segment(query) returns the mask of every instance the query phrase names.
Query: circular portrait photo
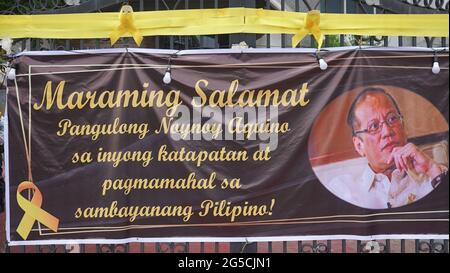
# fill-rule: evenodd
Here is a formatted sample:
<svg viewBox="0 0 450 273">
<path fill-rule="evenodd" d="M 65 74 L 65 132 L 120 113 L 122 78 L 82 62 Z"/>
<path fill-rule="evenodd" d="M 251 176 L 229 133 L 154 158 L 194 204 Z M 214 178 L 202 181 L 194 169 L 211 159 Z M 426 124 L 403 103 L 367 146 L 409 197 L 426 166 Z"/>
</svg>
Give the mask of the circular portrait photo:
<svg viewBox="0 0 450 273">
<path fill-rule="evenodd" d="M 308 149 L 310 162 L 316 175 L 322 184 L 333 194 L 343 200 L 359 207 L 371 209 L 383 209 L 400 207 L 416 202 L 434 190 L 439 184 L 445 180 L 448 173 L 448 123 L 439 110 L 425 98 L 411 91 L 399 87 L 378 85 L 361 87 L 344 93 L 328 104 L 316 119 L 309 138 Z"/>
</svg>

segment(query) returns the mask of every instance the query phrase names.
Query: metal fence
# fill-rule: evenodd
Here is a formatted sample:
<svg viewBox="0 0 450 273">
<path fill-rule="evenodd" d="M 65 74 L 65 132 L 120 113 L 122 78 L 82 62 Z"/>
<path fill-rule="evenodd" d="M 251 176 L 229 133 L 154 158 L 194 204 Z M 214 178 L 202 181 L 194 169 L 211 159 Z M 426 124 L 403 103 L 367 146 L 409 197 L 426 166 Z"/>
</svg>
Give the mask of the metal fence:
<svg viewBox="0 0 450 273">
<path fill-rule="evenodd" d="M 118 0 L 81 0 L 80 5 L 70 6 L 63 1 L 53 0 L 34 0 L 26 1 L 14 0 L 0 14 L 43 14 L 101 12 L 117 12 L 125 1 L 136 11 L 218 8 L 236 7 L 259 8 L 300 12 L 319 9 L 323 12 L 344 13 L 449 13 L 449 0 L 419 1 L 414 0 L 383 1 L 345 0 L 341 1 L 327 0 L 189 0 L 122 1 Z M 346 240 L 327 240 L 323 241 L 303 241 L 224 243 L 135 243 L 107 245 L 103 244 L 73 245 L 4 246 L 4 252 L 17 253 L 71 253 L 75 252 L 88 253 L 117 253 L 124 252 L 137 253 L 141 252 L 150 253 L 323 253 L 363 253 L 367 252 L 398 253 L 449 253 L 448 240 L 384 240 L 368 241 Z M 227 34 L 221 35 L 187 36 L 167 36 L 145 37 L 141 46 L 146 48 L 183 49 L 228 48 L 234 44 L 244 41 L 249 47 L 272 48 L 289 48 L 292 35 L 282 34 Z M 448 37 L 387 37 L 343 35 L 336 36 L 326 36 L 324 47 L 360 45 L 381 46 L 409 46 L 448 47 Z M 19 39 L 14 42 L 16 51 L 31 50 L 69 50 L 110 48 L 109 39 L 58 40 L 54 39 Z M 135 47 L 132 38 L 123 38 L 113 47 Z M 315 47 L 315 41 L 307 37 L 297 47 Z M 0 226 L 4 225 L 4 217 L 1 221 Z"/>
<path fill-rule="evenodd" d="M 344 240 L 329 240 L 325 241 L 298 241 L 238 243 L 206 243 L 202 242 L 198 243 L 140 243 L 118 244 L 98 244 L 76 245 L 54 245 L 22 246 L 6 247 L 6 252 L 13 253 L 449 253 L 448 240 L 388 240 L 366 241 Z"/>
</svg>

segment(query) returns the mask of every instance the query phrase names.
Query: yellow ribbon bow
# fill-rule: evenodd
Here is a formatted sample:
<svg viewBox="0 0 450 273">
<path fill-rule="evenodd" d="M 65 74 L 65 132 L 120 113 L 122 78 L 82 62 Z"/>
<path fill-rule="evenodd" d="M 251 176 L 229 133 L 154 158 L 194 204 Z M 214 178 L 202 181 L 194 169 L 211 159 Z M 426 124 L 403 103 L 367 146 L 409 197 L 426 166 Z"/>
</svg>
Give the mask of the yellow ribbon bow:
<svg viewBox="0 0 450 273">
<path fill-rule="evenodd" d="M 322 45 L 323 41 L 323 38 L 320 27 L 320 11 L 316 10 L 312 10 L 307 13 L 305 17 L 303 26 L 299 31 L 298 33 L 293 36 L 292 41 L 292 47 L 296 47 L 300 42 L 306 35 L 311 34 L 313 35 L 318 45 L 318 49 L 320 49 Z"/>
<path fill-rule="evenodd" d="M 114 45 L 120 37 L 129 32 L 139 47 L 143 39 L 142 35 L 135 25 L 133 11 L 132 7 L 129 5 L 123 5 L 119 13 L 119 20 L 120 24 L 109 36 L 111 41 L 111 45 Z"/>
<path fill-rule="evenodd" d="M 50 214 L 41 208 L 42 202 L 42 195 L 40 191 L 34 183 L 27 181 L 25 181 L 19 184 L 16 195 L 19 206 L 23 209 L 25 213 L 22 218 L 17 229 L 18 234 L 25 240 L 26 240 L 36 220 L 51 229 L 52 231 L 57 232 L 58 227 L 59 223 L 59 219 Z M 33 190 L 34 193 L 31 201 L 24 198 L 21 194 L 21 192 L 28 189 Z"/>
</svg>

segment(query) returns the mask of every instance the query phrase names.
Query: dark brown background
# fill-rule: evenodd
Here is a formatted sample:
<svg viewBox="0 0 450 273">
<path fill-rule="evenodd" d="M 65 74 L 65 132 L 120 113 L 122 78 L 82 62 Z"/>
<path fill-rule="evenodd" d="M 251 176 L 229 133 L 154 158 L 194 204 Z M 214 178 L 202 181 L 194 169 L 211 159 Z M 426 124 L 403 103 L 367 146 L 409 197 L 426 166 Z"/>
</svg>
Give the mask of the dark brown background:
<svg viewBox="0 0 450 273">
<path fill-rule="evenodd" d="M 313 172 L 308 155 L 308 140 L 314 121 L 326 105 L 345 92 L 367 85 L 389 85 L 410 90 L 433 104 L 448 122 L 448 52 L 440 57 L 441 72 L 438 76 L 431 73 L 432 52 L 362 50 L 347 50 L 323 54 L 329 65 L 328 71 L 320 71 L 313 53 L 256 54 L 205 54 L 180 56 L 172 60 L 173 65 L 192 65 L 197 67 L 185 68 L 172 67 L 172 88 L 182 90 L 184 102 L 187 106 L 195 93 L 193 86 L 198 79 L 207 79 L 212 87 L 225 90 L 233 79 L 239 79 L 241 89 L 276 89 L 299 88 L 304 81 L 309 83 L 309 106 L 301 108 L 280 108 L 279 122 L 289 122 L 292 131 L 279 137 L 279 148 L 271 154 L 270 162 L 204 163 L 201 169 L 190 163 L 152 162 L 148 168 L 142 168 L 133 163 L 123 163 L 117 168 L 97 163 L 77 167 L 70 163 L 70 155 L 77 151 L 97 151 L 99 146 L 109 150 L 142 150 L 167 144 L 171 149 L 214 150 L 224 146 L 230 149 L 246 149 L 251 155 L 258 147 L 259 141 L 173 141 L 166 136 L 150 135 L 142 140 L 125 136 L 103 137 L 91 142 L 90 137 L 56 137 L 57 121 L 68 117 L 75 123 L 109 123 L 119 116 L 122 122 L 147 122 L 158 125 L 166 110 L 155 108 L 55 111 L 32 111 L 32 162 L 34 179 L 44 198 L 42 208 L 60 219 L 60 227 L 101 226 L 121 226 L 129 224 L 127 219 L 75 219 L 73 215 L 76 207 L 107 206 L 115 199 L 121 205 L 138 205 L 193 204 L 197 213 L 201 202 L 206 199 L 220 200 L 225 199 L 237 204 L 245 202 L 268 204 L 273 197 L 277 200 L 272 216 L 258 217 L 240 217 L 237 221 L 256 221 L 338 215 L 357 215 L 381 212 L 447 210 L 443 213 L 430 215 L 424 214 L 397 216 L 393 218 L 431 218 L 448 219 L 448 182 L 444 183 L 430 195 L 410 205 L 390 210 L 369 210 L 356 207 L 337 198 L 323 187 Z M 40 236 L 36 231 L 31 233 L 28 240 L 35 239 L 157 237 L 221 237 L 354 234 L 359 235 L 388 234 L 448 234 L 448 222 L 414 222 L 340 223 L 296 223 L 284 224 L 274 223 L 249 226 L 228 226 L 134 229 L 118 232 L 86 233 L 67 235 Z M 65 95 L 71 90 L 141 89 L 143 82 L 150 81 L 150 87 L 161 86 L 164 68 L 156 69 L 110 71 L 104 72 L 57 74 L 32 77 L 32 102 L 41 102 L 45 82 L 66 80 Z M 218 173 L 217 181 L 227 177 L 240 177 L 243 188 L 239 190 L 190 191 L 135 191 L 126 197 L 121 192 L 101 198 L 101 184 L 106 177 L 183 177 L 194 170 L 198 177 L 207 177 L 213 170 Z M 17 205 L 15 197 L 18 184 L 27 178 L 26 161 L 13 82 L 9 81 L 8 107 L 9 129 L 9 155 L 11 240 L 22 240 L 15 231 L 24 212 Z M 168 55 L 125 52 L 116 53 L 39 56 L 21 56 L 14 61 L 18 74 L 27 73 L 29 65 L 48 64 L 167 64 Z M 28 77 L 17 77 L 25 124 L 28 120 Z M 172 224 L 184 224 L 179 217 L 139 219 L 132 223 L 137 225 Z M 194 216 L 189 224 L 226 223 L 229 219 L 218 217 L 199 218 Z M 47 68 L 33 68 L 32 73 L 60 71 L 66 68 L 51 67 Z M 200 67 L 200 65 L 238 64 L 242 67 Z M 326 119 L 325 126 L 334 126 L 336 119 Z M 394 216 L 376 216 L 365 219 L 388 219 Z M 273 63 L 265 66 L 251 66 L 259 63 Z M 442 137 L 448 141 L 448 130 Z"/>
</svg>

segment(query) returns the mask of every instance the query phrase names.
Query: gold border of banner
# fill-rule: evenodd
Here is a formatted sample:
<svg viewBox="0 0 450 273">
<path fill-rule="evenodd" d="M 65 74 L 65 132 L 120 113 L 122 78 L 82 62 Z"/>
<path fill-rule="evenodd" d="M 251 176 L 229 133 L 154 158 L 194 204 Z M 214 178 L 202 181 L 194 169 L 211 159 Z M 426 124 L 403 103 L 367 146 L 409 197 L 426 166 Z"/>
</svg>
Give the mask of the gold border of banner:
<svg viewBox="0 0 450 273">
<path fill-rule="evenodd" d="M 40 233 L 40 236 L 58 235 L 73 234 L 90 233 L 107 232 L 114 232 L 137 229 L 145 229 L 168 228 L 175 228 L 198 227 L 218 227 L 241 226 L 253 226 L 276 225 L 286 225 L 313 224 L 340 223 L 346 223 L 365 224 L 370 223 L 393 222 L 449 222 L 449 219 L 445 219 L 439 218 L 435 219 L 431 218 L 405 219 L 401 218 L 399 219 L 391 219 L 361 220 L 339 220 L 317 221 L 297 221 L 281 222 L 273 223 L 269 222 L 261 223 L 244 222 L 230 223 L 222 223 L 200 224 L 193 224 L 163 225 L 146 225 L 126 226 L 122 228 L 118 229 L 98 230 L 70 231 L 64 232 Z"/>
<path fill-rule="evenodd" d="M 335 223 L 352 223 L 361 224 L 381 222 L 447 222 L 450 220 L 439 218 L 435 219 L 431 218 L 412 218 L 360 220 L 351 219 L 329 220 L 323 220 L 343 217 L 354 218 L 362 218 L 379 216 L 390 215 L 424 214 L 430 214 L 449 213 L 448 209 L 440 211 L 427 211 L 405 212 L 382 213 L 378 213 L 363 215 L 336 215 L 286 219 L 265 220 L 255 221 L 251 221 L 228 223 L 215 223 L 193 224 L 178 224 L 166 225 L 162 224 L 156 225 L 131 225 L 111 227 L 77 227 L 59 228 L 59 230 L 63 230 L 65 232 L 40 233 L 40 235 L 50 235 L 73 234 L 87 233 L 106 232 L 112 232 L 136 229 L 169 228 L 196 227 L 210 227 L 245 226 L 279 225 L 302 224 L 312 224 Z M 49 231 L 51 230 L 43 227 L 42 231 Z M 34 229 L 31 231 L 38 231 L 38 229 Z"/>
<path fill-rule="evenodd" d="M 166 69 L 167 65 L 130 64 L 129 64 L 82 64 L 78 65 L 30 65 L 30 67 L 42 68 L 49 67 L 96 67 L 119 66 L 124 66 L 119 68 L 109 68 L 85 70 L 75 70 L 55 72 L 47 72 L 20 74 L 16 74 L 16 77 L 27 77 L 39 75 L 54 74 L 83 73 L 81 72 L 97 72 L 115 70 L 142 69 Z M 296 61 L 294 62 L 283 62 L 261 63 L 250 63 L 242 64 L 238 63 L 234 64 L 210 65 L 179 65 L 171 64 L 171 68 L 228 68 L 232 69 L 239 68 L 260 68 L 264 69 L 271 68 L 303 68 L 308 66 L 299 67 L 294 65 L 303 64 L 310 64 L 310 66 L 315 66 L 317 65 L 315 61 Z M 369 67 L 382 68 L 407 69 L 430 69 L 430 67 L 402 66 L 384 66 L 362 65 L 335 65 L 329 64 L 328 67 L 338 67 L 342 68 L 347 67 L 356 67 L 365 68 Z M 389 59 L 404 58 L 429 58 L 433 56 L 431 55 L 422 55 L 398 56 L 392 57 Z M 333 61 L 353 59 L 361 58 L 368 59 L 379 59 L 377 55 L 372 57 L 360 57 L 338 58 L 331 60 Z M 449 54 L 436 54 L 440 58 L 448 58 Z M 449 70 L 449 67 L 440 67 L 441 70 Z"/>
</svg>

